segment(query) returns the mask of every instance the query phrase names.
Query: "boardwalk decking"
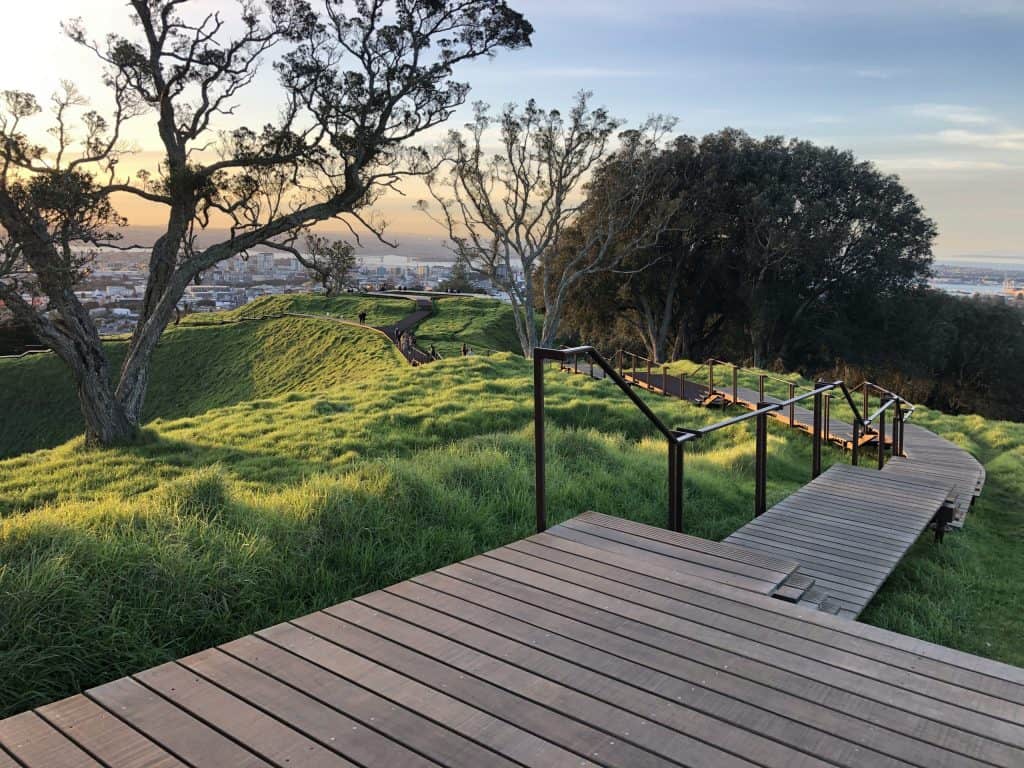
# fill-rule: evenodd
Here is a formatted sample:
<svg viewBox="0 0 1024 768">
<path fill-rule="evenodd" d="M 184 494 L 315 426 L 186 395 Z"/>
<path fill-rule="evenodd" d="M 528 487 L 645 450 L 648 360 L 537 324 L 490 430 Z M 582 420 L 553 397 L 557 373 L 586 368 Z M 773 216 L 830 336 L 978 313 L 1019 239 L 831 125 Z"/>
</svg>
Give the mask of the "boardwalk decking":
<svg viewBox="0 0 1024 768">
<path fill-rule="evenodd" d="M 855 618 L 864 609 L 898 563 L 950 497 L 953 484 L 924 482 L 914 478 L 883 474 L 874 469 L 835 465 L 824 473 L 725 539 L 726 543 L 747 547 L 770 555 L 788 557 L 799 561 L 801 574 L 813 578 L 815 589 L 806 600 L 819 606 L 826 600 L 842 618 Z"/>
<path fill-rule="evenodd" d="M 812 766 L 1024 766 L 1024 671 L 793 605 L 769 596 L 792 562 L 598 515 L 584 515 L 539 535 L 266 630 L 0 722 L 0 766 L 38 767 L 337 766 L 685 766 L 802 768 Z"/>
</svg>

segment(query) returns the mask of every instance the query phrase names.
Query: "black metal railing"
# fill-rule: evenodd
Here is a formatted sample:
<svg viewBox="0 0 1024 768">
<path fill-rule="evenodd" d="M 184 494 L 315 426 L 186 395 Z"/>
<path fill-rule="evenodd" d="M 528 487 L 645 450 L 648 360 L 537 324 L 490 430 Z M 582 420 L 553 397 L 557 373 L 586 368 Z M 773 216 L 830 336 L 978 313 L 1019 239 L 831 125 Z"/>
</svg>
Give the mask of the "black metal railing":
<svg viewBox="0 0 1024 768">
<path fill-rule="evenodd" d="M 545 441 L 545 401 L 544 374 L 546 361 L 558 361 L 562 369 L 579 372 L 579 357 L 588 358 L 592 376 L 595 365 L 624 392 L 666 440 L 668 449 L 668 495 L 667 528 L 682 532 L 684 501 L 685 448 L 687 443 L 723 429 L 755 419 L 755 487 L 754 516 L 764 514 L 767 506 L 767 449 L 768 415 L 790 408 L 807 399 L 813 399 L 811 477 L 816 478 L 822 471 L 822 441 L 827 439 L 825 405 L 826 396 L 839 389 L 854 414 L 853 437 L 853 462 L 858 460 L 860 439 L 874 419 L 883 418 L 888 405 L 870 419 L 863 419 L 844 381 L 817 382 L 814 389 L 777 402 L 759 402 L 755 409 L 702 428 L 669 427 L 634 390 L 625 376 L 627 370 L 621 352 L 618 357 L 618 370 L 591 345 L 564 349 L 538 348 L 534 350 L 534 401 L 536 521 L 538 533 L 547 529 L 547 503 Z M 879 449 L 884 456 L 884 424 Z M 641 359 L 637 355 L 632 361 L 634 370 Z"/>
</svg>

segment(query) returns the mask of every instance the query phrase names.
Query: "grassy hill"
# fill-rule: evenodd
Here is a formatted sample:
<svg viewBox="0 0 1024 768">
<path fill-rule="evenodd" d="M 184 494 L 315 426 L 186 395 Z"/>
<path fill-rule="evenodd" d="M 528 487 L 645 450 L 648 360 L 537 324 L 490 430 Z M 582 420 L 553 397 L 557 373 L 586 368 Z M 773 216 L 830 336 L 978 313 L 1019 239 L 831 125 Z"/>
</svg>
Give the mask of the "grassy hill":
<svg viewBox="0 0 1024 768">
<path fill-rule="evenodd" d="M 105 451 L 83 449 L 80 438 L 0 463 L 0 716 L 23 709 L 334 603 L 530 534 L 533 526 L 531 364 L 516 355 L 500 353 L 409 368 L 371 331 L 318 321 L 283 319 L 231 326 L 181 329 L 181 355 L 201 339 L 209 350 L 194 402 L 185 397 L 149 422 L 139 444 Z M 1022 522 L 1014 507 L 1024 489 L 1024 426 L 922 412 L 920 422 L 972 447 L 989 467 L 989 484 L 964 533 L 949 536 L 941 548 L 921 541 L 865 616 L 875 624 L 1020 664 L 1021 599 L 1013 585 L 1022 567 Z M 665 449 L 643 418 L 609 383 L 550 373 L 549 510 L 556 521 L 590 508 L 663 526 L 666 502 Z M 753 443 L 749 426 L 714 434 L 688 452 L 685 525 L 689 533 L 719 539 L 749 520 L 753 502 Z M 769 501 L 778 501 L 809 478 L 810 442 L 774 424 L 770 438 Z M 652 408 L 675 424 L 702 425 L 722 415 L 661 397 L 648 398 Z M 324 335 L 325 351 L 292 361 L 296 338 L 310 333 L 311 323 Z M 184 381 L 171 357 L 153 385 L 165 396 Z M 845 460 L 835 448 L 826 450 L 825 463 Z M 275 381 L 257 393 L 255 381 Z M 161 355 L 174 343 L 169 333 Z"/>
<path fill-rule="evenodd" d="M 401 358 L 385 337 L 327 321 L 288 318 L 271 321 L 256 321 L 219 326 L 183 325 L 167 329 L 154 356 L 144 422 L 200 414 L 217 407 L 292 391 L 311 392 L 379 374 L 402 364 Z M 73 385 L 61 360 L 49 354 L 17 359 L 0 359 L 0 413 L 5 414 L 0 429 L 0 458 L 60 444 L 83 432 L 84 427 Z M 120 365 L 126 346 L 124 342 L 112 341 L 106 344 L 115 370 Z M 399 302 L 406 315 L 408 307 Z M 215 316 L 205 316 L 208 324 Z"/>
<path fill-rule="evenodd" d="M 508 352 L 521 353 L 521 346 L 514 329 L 511 305 L 492 299 L 468 297 L 449 297 L 435 299 L 435 313 L 421 323 L 416 332 L 417 344 L 425 350 L 432 344 L 439 353 L 446 357 L 461 355 L 461 346 L 464 342 L 477 354 L 487 354 L 495 352 Z"/>
</svg>

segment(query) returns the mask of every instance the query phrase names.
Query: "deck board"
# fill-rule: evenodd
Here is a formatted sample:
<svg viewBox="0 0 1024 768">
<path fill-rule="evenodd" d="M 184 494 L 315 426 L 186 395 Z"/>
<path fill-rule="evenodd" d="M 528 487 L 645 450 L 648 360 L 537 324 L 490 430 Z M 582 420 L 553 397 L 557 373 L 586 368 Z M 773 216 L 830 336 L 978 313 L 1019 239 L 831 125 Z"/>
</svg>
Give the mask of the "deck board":
<svg viewBox="0 0 1024 768">
<path fill-rule="evenodd" d="M 780 601 L 749 585 L 728 583 L 738 570 L 774 581 L 792 577 L 793 559 L 757 554 L 743 546 L 702 544 L 680 535 L 588 512 L 552 530 L 122 680 L 0 723 L 0 744 L 25 765 L 175 766 L 460 766 L 756 766 L 782 768 L 829 766 L 1024 766 L 1024 671 Z M 719 564 L 727 576 L 706 577 Z M 806 573 L 790 583 L 808 586 Z M 590 545 L 575 535 L 588 530 Z"/>
<path fill-rule="evenodd" d="M 799 561 L 800 573 L 814 578 L 815 587 L 837 603 L 845 616 L 854 618 L 864 609 L 918 537 L 928 526 L 953 492 L 954 486 L 950 480 L 924 482 L 918 478 L 895 477 L 867 468 L 834 465 L 821 475 L 725 539 L 729 543 Z"/>
</svg>

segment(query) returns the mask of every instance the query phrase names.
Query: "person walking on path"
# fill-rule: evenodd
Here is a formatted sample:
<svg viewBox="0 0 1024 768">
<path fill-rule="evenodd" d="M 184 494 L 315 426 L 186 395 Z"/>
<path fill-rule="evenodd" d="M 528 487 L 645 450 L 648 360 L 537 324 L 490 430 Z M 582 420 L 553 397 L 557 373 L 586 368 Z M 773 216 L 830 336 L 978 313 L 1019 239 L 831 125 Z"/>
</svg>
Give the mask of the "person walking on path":
<svg viewBox="0 0 1024 768">
<path fill-rule="evenodd" d="M 358 317 L 359 323 L 364 325 L 366 321 L 367 314 L 365 311 L 361 311 L 358 313 Z"/>
<path fill-rule="evenodd" d="M 464 341 L 461 347 L 461 353 L 463 357 L 468 356 L 469 352 L 469 348 L 465 342 Z"/>
</svg>

